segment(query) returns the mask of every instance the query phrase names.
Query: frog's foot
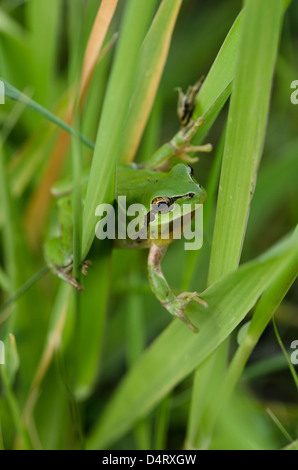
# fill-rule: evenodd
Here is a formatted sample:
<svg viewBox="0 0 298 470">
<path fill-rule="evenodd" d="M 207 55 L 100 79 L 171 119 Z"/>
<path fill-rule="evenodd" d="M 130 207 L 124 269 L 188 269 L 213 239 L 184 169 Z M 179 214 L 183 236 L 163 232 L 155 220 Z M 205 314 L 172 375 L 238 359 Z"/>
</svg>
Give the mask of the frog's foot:
<svg viewBox="0 0 298 470">
<path fill-rule="evenodd" d="M 191 120 L 186 127 L 181 129 L 178 139 L 174 138 L 169 143 L 174 150 L 174 155 L 178 158 L 189 163 L 194 163 L 199 159 L 196 157 L 191 157 L 186 153 L 203 152 L 212 152 L 212 145 L 209 143 L 204 145 L 196 146 L 192 145 L 191 142 L 192 138 L 195 136 L 198 129 L 201 126 L 205 123 L 205 119 L 203 117 L 199 117 L 196 121 Z"/>
<path fill-rule="evenodd" d="M 71 275 L 72 269 L 72 265 L 70 266 L 65 266 L 67 267 L 61 266 L 55 266 L 55 271 L 58 277 L 66 282 L 80 292 L 84 290 L 84 287 Z"/>
<path fill-rule="evenodd" d="M 210 144 L 204 144 L 206 145 L 196 146 L 188 145 L 184 147 L 180 148 L 175 147 L 175 156 L 181 160 L 190 164 L 195 163 L 200 159 L 197 157 L 192 157 L 187 153 L 202 152 L 211 152 L 212 150 L 212 145 Z"/>
<path fill-rule="evenodd" d="M 199 293 L 195 292 L 184 292 L 179 295 L 177 297 L 188 304 L 193 301 L 195 301 L 200 304 L 206 308 L 208 307 L 208 304 L 202 299 L 200 297 Z"/>
<path fill-rule="evenodd" d="M 184 152 L 188 152 L 192 153 L 197 152 L 211 152 L 213 148 L 211 144 L 209 143 L 204 145 L 198 146 L 189 145 L 184 147 Z"/>
<path fill-rule="evenodd" d="M 184 322 L 193 332 L 198 333 L 199 329 L 192 323 L 184 312 L 184 311 L 192 301 L 196 301 L 205 307 L 207 307 L 207 303 L 198 296 L 200 295 L 196 292 L 184 292 L 167 302 L 162 302 L 162 304 L 170 313 L 178 318 Z"/>
<path fill-rule="evenodd" d="M 190 301 L 183 299 L 183 297 L 178 296 L 174 299 L 169 300 L 171 301 L 166 302 L 162 302 L 163 307 L 167 309 L 169 313 L 178 318 L 186 324 L 194 333 L 198 333 L 199 329 L 189 320 L 187 316 L 184 312 L 185 309 L 191 301 L 190 299 Z"/>
<path fill-rule="evenodd" d="M 60 278 L 72 286 L 77 290 L 82 292 L 84 288 L 72 275 L 73 266 L 73 262 L 71 261 L 70 263 L 65 266 L 55 266 L 55 271 L 58 277 Z M 91 261 L 87 260 L 83 260 L 81 264 L 82 270 L 82 274 L 87 277 L 88 272 L 88 268 L 92 265 Z"/>
<path fill-rule="evenodd" d="M 213 148 L 211 144 L 207 144 L 199 146 L 194 146 L 188 143 L 187 145 L 180 147 L 175 146 L 171 142 L 171 145 L 174 149 L 174 155 L 182 161 L 190 164 L 195 163 L 199 160 L 199 158 L 188 155 L 188 153 L 201 152 L 211 152 Z"/>
<path fill-rule="evenodd" d="M 177 111 L 178 117 L 182 127 L 186 127 L 192 118 L 193 113 L 195 108 L 196 97 L 204 79 L 203 75 L 193 86 L 189 86 L 186 93 L 184 94 L 181 88 L 175 88 L 178 92 L 178 100 Z"/>
<path fill-rule="evenodd" d="M 89 275 L 88 274 L 88 269 L 92 264 L 93 263 L 89 260 L 83 260 L 81 266 L 82 264 L 82 274 L 85 276 Z"/>
<path fill-rule="evenodd" d="M 187 307 L 192 301 L 195 301 L 206 308 L 208 307 L 208 305 L 204 300 L 200 298 L 198 293 L 196 292 L 183 292 L 177 296 L 177 300 L 178 300 L 180 304 L 181 314 L 181 320 L 185 322 L 190 329 L 196 333 L 198 333 L 199 329 L 193 325 L 185 314 L 184 311 Z"/>
</svg>

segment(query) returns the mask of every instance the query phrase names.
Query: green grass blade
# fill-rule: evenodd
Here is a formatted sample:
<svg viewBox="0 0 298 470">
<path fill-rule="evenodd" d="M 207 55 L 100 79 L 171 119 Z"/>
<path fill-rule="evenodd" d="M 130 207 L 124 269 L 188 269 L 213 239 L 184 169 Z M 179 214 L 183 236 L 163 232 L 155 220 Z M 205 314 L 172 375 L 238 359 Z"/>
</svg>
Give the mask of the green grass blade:
<svg viewBox="0 0 298 470">
<path fill-rule="evenodd" d="M 7 367 L 6 365 L 2 365 L 0 370 L 0 374 L 2 379 L 2 385 L 5 391 L 7 400 L 12 416 L 18 435 L 21 440 L 24 450 L 31 450 L 33 449 L 31 441 L 29 436 L 26 430 L 23 425 L 22 420 L 21 412 L 18 401 L 12 389 L 11 385 L 9 381 Z"/>
<path fill-rule="evenodd" d="M 189 412 L 187 429 L 186 436 L 184 444 L 184 449 L 194 449 L 195 445 L 196 433 L 197 435 L 198 424 L 200 421 L 203 409 L 203 404 L 206 399 L 206 395 L 210 386 L 211 373 L 215 365 L 217 355 L 216 353 L 210 355 L 199 367 L 197 372 L 194 375 L 192 390 L 192 397 Z"/>
<path fill-rule="evenodd" d="M 249 245 L 252 239 L 255 239 L 272 219 L 276 213 L 284 207 L 290 199 L 296 200 L 298 196 L 297 178 L 298 170 L 298 140 L 294 139 L 276 150 L 261 168 L 258 176 L 258 180 L 252 201 L 246 236 L 246 243 Z M 296 208 L 295 212 L 297 220 L 298 213 Z M 274 186 L 271 181 L 274 181 Z"/>
<path fill-rule="evenodd" d="M 191 321 L 200 328 L 200 333 L 196 336 L 178 320 L 174 321 L 142 356 L 136 365 L 126 376 L 108 405 L 102 418 L 95 427 L 91 434 L 87 443 L 89 448 L 100 448 L 108 446 L 128 430 L 139 419 L 147 414 L 168 392 L 207 358 L 234 329 L 253 306 L 261 294 L 277 276 L 284 263 L 285 257 L 297 252 L 297 247 L 293 240 L 289 239 L 271 249 L 267 254 L 244 266 L 212 285 L 202 295 L 209 305 L 208 311 L 198 304 L 189 306 L 188 313 Z"/>
<path fill-rule="evenodd" d="M 163 0 L 154 19 L 142 46 L 140 61 L 139 61 L 135 87 L 124 132 L 124 139 L 125 143 L 121 151 L 119 161 L 133 161 L 152 107 L 162 74 L 167 57 L 171 41 L 173 31 L 182 2 L 182 0 Z"/>
<path fill-rule="evenodd" d="M 226 37 L 210 70 L 197 96 L 196 105 L 194 116 L 195 119 L 205 114 L 206 112 L 218 98 L 221 94 L 225 98 L 222 102 L 216 113 L 213 114 L 211 119 L 207 120 L 206 124 L 199 129 L 194 141 L 195 144 L 200 144 L 204 139 L 223 106 L 229 97 L 232 89 L 232 83 L 234 78 L 236 65 L 237 53 L 239 45 L 239 41 L 241 25 L 242 14 L 240 14 L 235 21 Z"/>
<path fill-rule="evenodd" d="M 273 324 L 275 333 L 279 344 L 288 363 L 289 368 L 293 378 L 295 384 L 298 391 L 298 377 L 295 369 L 290 359 L 284 346 L 280 336 L 274 319 L 273 320 Z M 295 276 L 293 280 L 294 281 L 298 275 L 298 269 L 296 265 L 296 271 L 294 275 Z"/>
<path fill-rule="evenodd" d="M 241 12 L 236 19 L 224 41 L 212 66 L 197 96 L 196 107 L 194 113 L 194 118 L 201 117 L 217 98 L 230 84 L 233 80 L 235 75 L 240 38 L 243 12 Z M 198 145 L 205 137 L 217 116 L 218 112 L 211 121 L 210 119 L 208 124 L 200 128 L 194 141 Z M 285 11 L 292 0 L 285 0 L 283 6 Z"/>
<path fill-rule="evenodd" d="M 93 390 L 101 370 L 102 362 L 102 349 L 105 336 L 106 317 L 110 285 L 110 271 L 111 265 L 110 246 L 109 241 L 103 241 L 99 248 L 101 254 L 99 258 L 93 261 L 91 271 L 84 284 L 85 290 L 81 294 L 81 310 L 83 318 L 81 318 L 77 340 L 78 340 L 77 348 L 80 353 L 77 358 L 76 371 L 75 395 L 79 401 L 87 398 Z"/>
<path fill-rule="evenodd" d="M 156 417 L 155 430 L 155 437 L 154 450 L 167 450 L 167 436 L 169 428 L 170 413 L 171 403 L 171 397 L 172 396 L 168 395 L 161 401 L 157 409 Z"/>
<path fill-rule="evenodd" d="M 11 284 L 9 278 L 5 272 L 0 265 L 0 288 L 3 290 L 8 292 L 11 291 Z M 0 310 L 1 312 L 1 308 L 0 306 Z"/>
<path fill-rule="evenodd" d="M 201 116 L 204 112 L 215 100 L 222 90 L 226 88 L 230 82 L 234 79 L 236 62 L 240 35 L 242 14 L 240 14 L 235 21 L 231 28 L 222 45 L 206 78 L 203 83 L 201 88 L 197 96 L 196 108 L 194 112 L 194 117 L 197 118 Z"/>
<path fill-rule="evenodd" d="M 84 258 L 88 252 L 94 238 L 94 231 L 96 223 L 95 210 L 98 205 L 113 199 L 113 178 L 120 146 L 125 117 L 126 117 L 131 96 L 135 73 L 139 57 L 140 48 L 145 35 L 156 4 L 155 0 L 151 0 L 144 3 L 137 0 L 130 0 L 127 4 L 118 42 L 117 50 L 106 93 L 94 151 L 83 216 L 83 250 L 82 257 Z"/>
<path fill-rule="evenodd" d="M 213 164 L 208 179 L 206 186 L 207 195 L 208 195 L 206 202 L 204 204 L 204 237 L 210 231 L 209 227 L 213 224 L 213 213 L 215 212 L 217 192 L 218 183 L 225 139 L 225 128 L 223 131 L 215 153 Z M 193 252 L 189 250 L 186 254 L 186 267 L 181 285 L 181 291 L 188 291 L 196 269 L 199 266 L 202 254 L 202 250 Z"/>
<path fill-rule="evenodd" d="M 298 450 L 298 439 L 294 440 L 296 441 L 290 442 L 292 443 L 283 448 L 283 450 Z"/>
<path fill-rule="evenodd" d="M 243 373 L 243 380 L 246 382 L 250 382 L 261 377 L 284 370 L 288 367 L 287 361 L 282 353 L 275 355 L 271 358 L 267 356 L 265 359 L 256 361 L 246 367 Z"/>
<path fill-rule="evenodd" d="M 234 80 L 227 125 L 227 129 L 221 174 L 219 185 L 218 199 L 209 269 L 208 286 L 231 271 L 237 268 L 240 258 L 246 227 L 250 204 L 256 182 L 257 172 L 263 148 L 274 68 L 276 59 L 283 12 L 283 0 L 274 0 L 274 9 L 271 1 L 258 2 L 254 0 L 248 0 L 244 4 Z M 217 396 L 220 392 L 218 383 L 212 393 L 216 395 L 212 398 L 217 402 Z M 221 345 L 221 354 L 225 354 L 228 344 Z M 204 429 L 200 434 L 208 439 L 208 432 Z M 202 428 L 204 421 L 204 417 L 199 426 Z M 200 446 L 205 443 L 196 443 Z"/>
<path fill-rule="evenodd" d="M 144 317 L 144 306 L 140 294 L 136 292 L 133 292 L 127 295 L 125 312 L 126 318 L 125 344 L 126 354 L 126 361 L 128 369 L 133 367 L 141 355 L 145 347 L 146 335 L 146 331 Z M 137 444 L 137 448 L 140 450 L 151 449 L 150 420 L 145 418 L 137 423 L 134 430 L 134 437 Z M 139 282 L 139 276 L 133 273 L 128 274 L 128 282 Z"/>
<path fill-rule="evenodd" d="M 284 258 L 283 265 L 277 277 L 263 295 L 258 303 L 249 326 L 247 333 L 238 348 L 229 366 L 221 385 L 220 395 L 217 396 L 217 400 L 212 402 L 207 413 L 209 417 L 207 427 L 204 431 L 209 435 L 215 422 L 216 418 L 227 402 L 241 374 L 250 355 L 283 299 L 289 289 L 295 280 L 298 274 L 298 248 Z M 287 354 L 285 353 L 297 387 L 297 376 L 293 367 L 288 358 Z M 293 241 L 297 246 L 298 234 L 298 229 L 293 236 Z"/>
<path fill-rule="evenodd" d="M 43 381 L 53 360 L 54 355 L 59 351 L 63 342 L 63 336 L 67 317 L 69 310 L 70 300 L 73 293 L 70 286 L 65 283 L 60 286 L 50 315 L 48 328 L 45 341 L 43 345 L 43 349 L 40 354 L 40 358 L 33 375 L 32 380 L 27 398 L 23 406 L 23 418 L 26 428 L 32 429 L 32 420 L 34 420 L 34 412 L 36 403 L 40 394 Z"/>
<path fill-rule="evenodd" d="M 12 37 L 20 43 L 24 42 L 28 39 L 28 35 L 25 29 L 23 29 L 17 21 L 13 20 L 11 16 L 7 15 L 3 9 L 1 7 L 0 12 L 0 30 L 2 34 L 5 34 Z"/>
<path fill-rule="evenodd" d="M 75 136 L 75 132 L 73 128 L 42 106 L 33 100 L 29 98 L 2 78 L 0 80 L 4 83 L 5 91 L 5 96 L 17 102 L 26 103 L 27 107 L 44 118 L 56 125 L 70 134 Z M 94 143 L 92 142 L 84 136 L 80 134 L 80 138 L 83 143 L 88 147 L 93 150 L 94 148 Z"/>
<path fill-rule="evenodd" d="M 227 127 L 227 133 L 220 182 L 209 275 L 209 284 L 236 267 L 239 261 L 248 215 L 250 203 L 256 180 L 256 175 L 263 147 L 274 67 L 277 53 L 283 9 L 283 0 L 265 0 L 261 2 L 250 0 L 245 3 L 240 44 L 234 82 Z"/>
<path fill-rule="evenodd" d="M 74 134 L 71 140 L 71 146 L 73 190 L 73 273 L 75 278 L 80 282 L 80 271 L 82 244 L 82 188 L 81 184 L 82 164 L 82 152 L 79 137 L 81 124 L 80 119 L 79 107 L 80 85 L 81 70 L 83 57 L 83 50 L 82 46 L 83 40 L 83 32 L 81 24 L 81 19 L 83 16 L 83 9 L 81 3 L 76 0 L 71 3 L 71 13 L 70 18 L 73 17 L 76 19 L 76 33 L 70 41 L 69 47 L 71 54 L 71 60 L 69 76 L 69 83 L 73 88 L 75 96 L 73 110 Z"/>
<path fill-rule="evenodd" d="M 29 45 L 30 43 L 30 54 L 28 68 L 30 68 L 30 72 L 32 79 L 31 85 L 34 89 L 35 99 L 39 102 L 47 105 L 51 103 L 51 95 L 55 89 L 54 83 L 55 81 L 55 61 L 57 54 L 57 47 L 59 43 L 59 31 L 62 6 L 60 0 L 51 0 L 51 7 L 45 3 L 38 0 L 31 0 L 25 4 L 25 13 L 27 17 L 27 23 L 30 34 Z"/>
<path fill-rule="evenodd" d="M 12 198 L 7 171 L 7 165 L 4 148 L 4 142 L 6 141 L 21 115 L 24 109 L 24 104 L 17 103 L 8 116 L 4 126 L 1 130 L 0 137 L 0 194 L 2 214 L 3 232 L 3 241 L 5 269 L 10 285 L 9 295 L 13 293 L 17 286 L 19 277 L 19 272 L 17 260 L 18 258 L 18 240 L 16 235 L 18 227 L 16 213 L 16 206 Z M 12 315 L 9 321 L 9 326 L 12 332 L 14 321 L 14 315 Z"/>
<path fill-rule="evenodd" d="M 113 177 L 123 123 L 128 108 L 132 82 L 141 44 L 144 38 L 156 4 L 155 0 L 151 0 L 142 11 L 139 3 L 134 0 L 127 3 L 115 57 L 105 97 L 90 174 L 83 216 L 83 259 L 87 253 L 94 237 L 94 228 L 96 221 L 94 213 L 96 206 L 112 197 Z M 81 319 L 78 337 L 78 349 L 80 353 L 77 359 L 77 377 L 75 389 L 75 394 L 78 399 L 83 399 L 90 394 L 98 377 L 104 332 L 109 288 L 109 276 L 111 245 L 108 241 L 96 245 L 100 255 L 100 259 L 93 263 L 92 270 L 94 281 L 87 279 L 85 284 L 86 288 L 81 299 L 81 312 L 89 312 Z M 98 300 L 95 305 L 91 302 L 95 295 Z"/>
<path fill-rule="evenodd" d="M 291 436 L 287 431 L 280 421 L 275 415 L 268 407 L 267 410 L 266 410 L 272 420 L 281 433 L 282 433 L 286 440 L 287 440 L 291 443 L 293 442 L 293 438 Z"/>
<path fill-rule="evenodd" d="M 274 0 L 275 4 L 273 10 L 271 1 L 259 2 L 255 0 L 249 0 L 244 3 L 244 9 L 241 15 L 241 29 L 238 40 L 238 48 L 235 55 L 235 75 L 227 125 L 227 129 L 219 187 L 216 215 L 209 268 L 208 286 L 237 267 L 240 259 L 251 199 L 256 181 L 256 175 L 263 147 L 274 67 L 276 58 L 283 10 L 283 0 Z M 223 344 L 221 354 L 226 354 L 227 344 Z M 220 393 L 219 384 L 214 390 L 215 394 Z M 202 435 L 206 436 L 206 432 L 202 430 Z"/>
<path fill-rule="evenodd" d="M 238 49 L 241 14 L 235 21 L 228 34 L 197 96 L 195 109 L 193 115 L 194 120 L 203 115 L 206 121 L 203 125 L 199 127 L 193 142 L 198 145 L 203 141 L 214 122 L 230 95 L 232 88 L 232 83 L 234 76 L 236 60 L 236 54 Z M 154 159 L 158 160 L 158 156 L 163 157 L 164 145 L 154 154 Z M 178 133 L 173 139 L 178 138 Z"/>
<path fill-rule="evenodd" d="M 24 293 L 47 273 L 49 272 L 49 268 L 50 267 L 46 266 L 40 270 L 33 275 L 27 282 L 17 289 L 9 299 L 7 299 L 4 303 L 0 305 L 0 313 L 2 312 L 17 301 Z M 10 289 L 11 291 L 11 286 Z"/>
</svg>

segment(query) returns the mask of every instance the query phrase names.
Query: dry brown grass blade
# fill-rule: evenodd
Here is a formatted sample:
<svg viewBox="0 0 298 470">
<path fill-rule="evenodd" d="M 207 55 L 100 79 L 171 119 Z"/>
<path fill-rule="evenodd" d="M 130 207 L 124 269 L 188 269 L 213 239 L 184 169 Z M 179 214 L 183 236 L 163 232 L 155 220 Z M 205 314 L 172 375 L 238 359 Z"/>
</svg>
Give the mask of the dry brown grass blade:
<svg viewBox="0 0 298 470">
<path fill-rule="evenodd" d="M 83 63 L 83 69 L 81 78 L 80 99 L 84 99 L 97 61 L 109 26 L 117 6 L 118 0 L 102 0 L 101 4 L 96 17 L 87 45 Z"/>
<path fill-rule="evenodd" d="M 33 249 L 38 248 L 43 226 L 44 226 L 51 200 L 50 190 L 52 186 L 59 177 L 62 168 L 65 161 L 71 138 L 65 131 L 61 131 L 58 135 L 58 139 L 47 164 L 39 185 L 33 194 L 26 210 L 24 223 L 29 242 Z M 90 34 L 85 53 L 80 83 L 80 108 L 82 109 L 91 79 L 105 38 L 110 24 L 117 6 L 118 0 L 102 0 Z M 72 124 L 74 108 L 74 95 L 72 95 L 65 118 L 66 123 L 70 125 Z"/>
</svg>

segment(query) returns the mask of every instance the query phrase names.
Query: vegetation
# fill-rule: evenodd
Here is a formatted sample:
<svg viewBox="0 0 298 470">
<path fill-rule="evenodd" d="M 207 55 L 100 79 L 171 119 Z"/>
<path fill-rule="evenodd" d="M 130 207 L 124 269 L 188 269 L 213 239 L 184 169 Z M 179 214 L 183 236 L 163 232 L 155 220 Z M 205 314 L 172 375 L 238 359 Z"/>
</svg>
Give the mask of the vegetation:
<svg viewBox="0 0 298 470">
<path fill-rule="evenodd" d="M 0 364 L 0 449 L 268 449 L 297 448 L 298 425 L 297 378 L 291 345 L 298 338 L 296 277 L 298 272 L 297 187 L 298 162 L 297 107 L 291 99 L 291 83 L 298 78 L 294 52 L 297 45 L 298 7 L 288 0 L 241 0 L 199 2 L 194 0 L 50 0 L 3 0 L 0 9 L 0 77 L 5 90 L 5 104 L 0 104 L 0 337 L 5 347 L 5 364 Z M 114 198 L 118 163 L 148 162 L 165 151 L 164 144 L 179 137 L 176 88 L 192 86 L 203 74 L 205 78 L 196 98 L 192 119 L 205 118 L 191 143 L 197 145 L 212 142 L 212 154 L 203 153 L 193 166 L 196 179 L 205 187 L 208 195 L 204 208 L 204 246 L 198 251 L 184 251 L 183 239 L 171 244 L 163 261 L 163 271 L 175 291 L 199 291 L 209 308 L 193 302 L 186 311 L 199 333 L 193 333 L 179 319 L 173 319 L 152 294 L 147 279 L 147 250 L 117 250 L 109 242 L 94 239 L 96 206 Z M 86 288 L 80 293 L 57 277 L 45 266 L 44 241 L 69 223 L 73 224 L 73 274 Z M 57 205 L 51 191 L 56 182 L 66 179 L 73 181 L 73 215 L 58 220 Z M 86 277 L 82 276 L 80 265 L 83 258 L 93 262 Z M 89 172 L 86 196 L 82 196 L 81 175 Z"/>
</svg>

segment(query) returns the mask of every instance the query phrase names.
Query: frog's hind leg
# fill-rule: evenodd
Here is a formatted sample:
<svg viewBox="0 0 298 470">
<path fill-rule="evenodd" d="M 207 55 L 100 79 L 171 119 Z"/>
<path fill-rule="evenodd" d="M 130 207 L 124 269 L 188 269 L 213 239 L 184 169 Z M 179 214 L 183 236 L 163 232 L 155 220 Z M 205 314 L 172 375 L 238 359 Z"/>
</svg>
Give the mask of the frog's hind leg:
<svg viewBox="0 0 298 470">
<path fill-rule="evenodd" d="M 161 265 L 161 261 L 166 251 L 167 246 L 158 246 L 154 244 L 150 248 L 148 260 L 148 275 L 151 288 L 154 294 L 165 308 L 173 315 L 179 318 L 194 332 L 198 333 L 198 328 L 195 327 L 184 313 L 185 308 L 194 300 L 206 306 L 207 304 L 201 299 L 199 297 L 198 293 L 194 292 L 193 293 L 185 292 L 177 296 L 175 295 L 169 286 L 162 272 Z"/>
<path fill-rule="evenodd" d="M 186 93 L 184 94 L 181 88 L 175 88 L 178 92 L 178 97 L 177 112 L 181 127 L 186 127 L 192 119 L 192 115 L 195 109 L 196 99 L 199 89 L 200 89 L 204 79 L 203 75 L 193 86 L 189 86 Z"/>
<path fill-rule="evenodd" d="M 59 266 L 55 265 L 54 267 L 54 271 L 57 276 L 61 279 L 66 282 L 77 290 L 81 292 L 84 290 L 84 287 L 73 277 L 71 273 L 72 269 L 72 265 L 70 269 L 67 267 Z"/>
<path fill-rule="evenodd" d="M 81 292 L 84 291 L 84 286 L 83 286 L 72 276 L 73 265 L 72 261 L 66 266 L 59 266 L 55 265 L 54 268 L 55 273 L 59 278 L 63 280 L 69 284 L 77 290 Z M 85 260 L 83 260 L 81 264 L 82 274 L 87 277 L 88 272 L 88 268 L 92 265 L 91 261 Z"/>
</svg>

